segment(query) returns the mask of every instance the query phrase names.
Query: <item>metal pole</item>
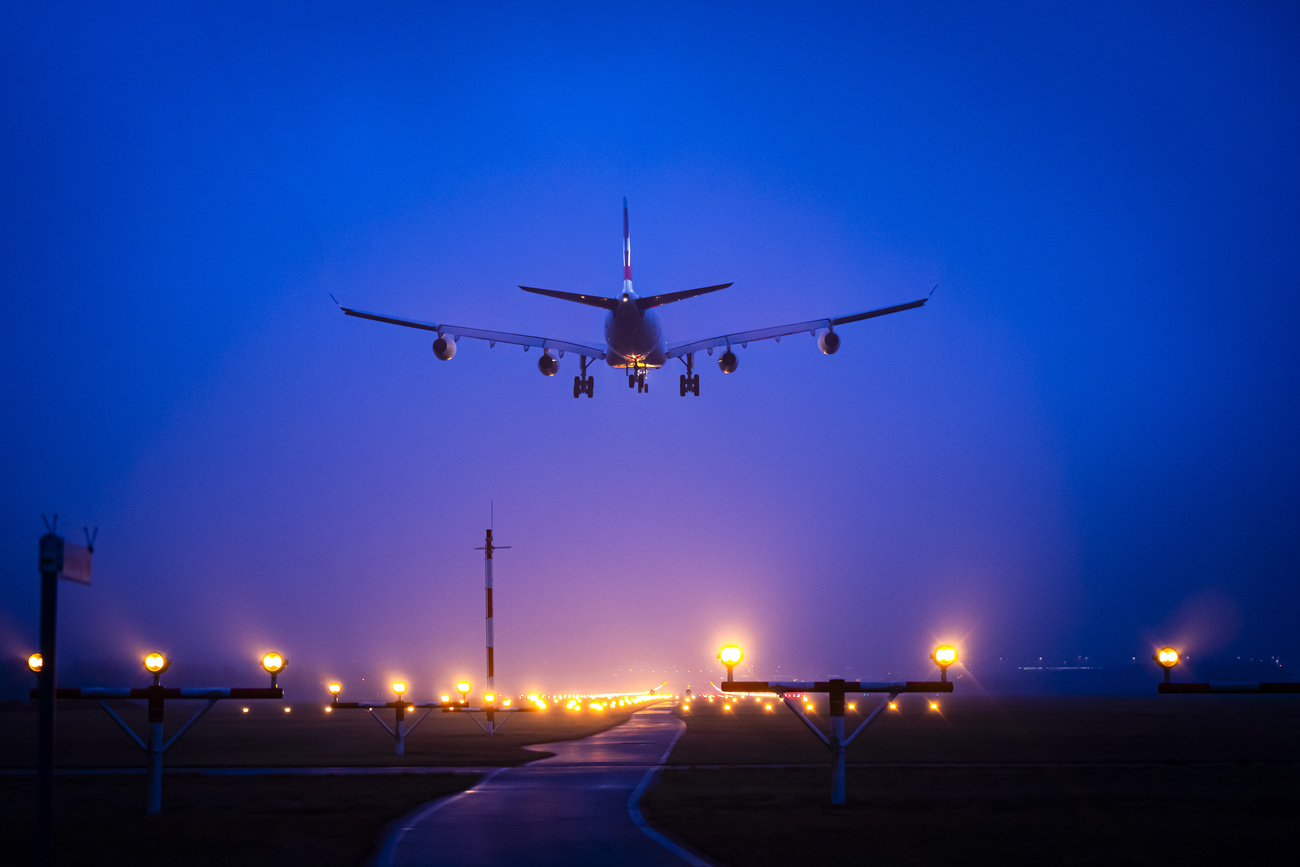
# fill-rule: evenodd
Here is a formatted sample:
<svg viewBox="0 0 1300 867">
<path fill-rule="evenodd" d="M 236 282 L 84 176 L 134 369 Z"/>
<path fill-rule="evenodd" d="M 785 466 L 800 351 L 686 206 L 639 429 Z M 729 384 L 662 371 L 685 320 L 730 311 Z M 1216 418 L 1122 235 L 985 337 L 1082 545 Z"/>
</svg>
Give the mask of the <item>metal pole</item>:
<svg viewBox="0 0 1300 867">
<path fill-rule="evenodd" d="M 149 754 L 150 767 L 149 772 L 149 788 L 147 808 L 147 815 L 158 815 L 161 811 L 162 762 L 163 758 L 163 725 L 162 721 L 151 722 L 151 736 Z"/>
<path fill-rule="evenodd" d="M 40 537 L 41 600 L 40 637 L 41 669 L 37 676 L 39 691 L 38 711 L 37 794 L 37 864 L 51 864 L 53 859 L 53 783 L 56 665 L 56 639 L 58 584 L 58 573 L 62 566 L 63 539 L 52 532 Z"/>
<path fill-rule="evenodd" d="M 485 546 L 480 549 L 485 551 L 485 580 L 486 626 L 487 682 L 487 692 L 495 696 L 494 673 L 493 593 L 493 551 L 497 548 L 508 548 L 512 546 L 494 546 L 492 539 L 493 530 L 489 528 L 486 532 Z M 494 705 L 487 705 L 485 713 L 487 724 L 485 730 L 490 736 L 494 730 Z"/>
<path fill-rule="evenodd" d="M 492 530 L 488 528 L 486 536 L 485 555 L 486 633 L 487 673 L 487 691 L 495 696 L 494 672 L 493 595 L 493 585 Z M 494 731 L 494 718 L 490 707 L 486 714 L 487 720 L 487 731 L 490 736 Z"/>
<path fill-rule="evenodd" d="M 149 790 L 147 808 L 147 815 L 158 815 L 161 811 L 162 763 L 165 746 L 163 727 L 164 715 L 164 706 L 163 689 L 158 682 L 161 673 L 155 675 L 155 683 L 150 689 L 148 700 L 148 719 L 151 729 L 151 736 L 149 750 Z"/>
<path fill-rule="evenodd" d="M 396 708 L 395 738 L 396 742 L 396 756 L 404 756 L 404 740 L 405 736 L 404 721 L 404 708 L 400 695 Z"/>
<path fill-rule="evenodd" d="M 830 716 L 830 732 L 829 744 L 832 755 L 831 780 L 831 804 L 836 805 L 845 804 L 845 729 L 844 725 L 845 689 L 843 679 L 831 679 L 829 692 Z"/>
</svg>

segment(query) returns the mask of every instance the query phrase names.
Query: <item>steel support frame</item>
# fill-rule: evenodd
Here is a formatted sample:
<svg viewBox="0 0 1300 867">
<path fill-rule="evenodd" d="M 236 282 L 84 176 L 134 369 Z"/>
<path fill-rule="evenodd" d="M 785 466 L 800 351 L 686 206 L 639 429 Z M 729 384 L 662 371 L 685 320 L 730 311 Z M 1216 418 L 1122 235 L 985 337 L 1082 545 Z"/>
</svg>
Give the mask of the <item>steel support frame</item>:
<svg viewBox="0 0 1300 867">
<path fill-rule="evenodd" d="M 852 682 L 841 679 L 831 679 L 827 681 L 807 682 L 744 682 L 726 681 L 721 687 L 723 692 L 769 692 L 779 695 L 782 701 L 827 748 L 831 755 L 831 804 L 838 805 L 845 804 L 845 753 L 848 746 L 903 692 L 952 692 L 952 684 L 945 680 L 936 682 Z M 846 693 L 885 693 L 888 697 L 871 711 L 849 736 L 845 737 L 844 714 Z M 790 698 L 789 693 L 827 693 L 829 698 L 830 735 L 824 734 Z"/>
</svg>

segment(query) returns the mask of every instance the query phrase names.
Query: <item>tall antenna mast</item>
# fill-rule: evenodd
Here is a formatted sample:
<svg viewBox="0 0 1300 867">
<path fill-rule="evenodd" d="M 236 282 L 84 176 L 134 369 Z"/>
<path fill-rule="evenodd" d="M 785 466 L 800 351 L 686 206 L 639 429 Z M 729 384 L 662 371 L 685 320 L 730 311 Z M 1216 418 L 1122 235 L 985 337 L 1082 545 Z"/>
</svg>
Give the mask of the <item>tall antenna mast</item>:
<svg viewBox="0 0 1300 867">
<path fill-rule="evenodd" d="M 494 673 L 493 591 L 493 551 L 497 549 L 508 549 L 512 546 L 494 546 L 493 541 L 493 531 L 490 527 L 486 532 L 485 545 L 474 550 L 484 550 L 485 556 L 486 639 L 487 679 L 487 692 L 495 696 Z M 485 702 L 488 735 L 494 732 L 494 716 L 493 709 L 495 702 Z"/>
</svg>

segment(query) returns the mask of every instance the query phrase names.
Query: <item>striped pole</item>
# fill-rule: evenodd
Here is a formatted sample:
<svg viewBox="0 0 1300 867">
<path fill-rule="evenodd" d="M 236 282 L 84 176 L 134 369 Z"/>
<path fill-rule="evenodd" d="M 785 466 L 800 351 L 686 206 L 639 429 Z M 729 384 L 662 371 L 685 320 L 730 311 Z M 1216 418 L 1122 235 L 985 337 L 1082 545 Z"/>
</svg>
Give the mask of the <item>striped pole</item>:
<svg viewBox="0 0 1300 867">
<path fill-rule="evenodd" d="M 512 546 L 494 546 L 492 536 L 493 530 L 488 528 L 484 547 L 476 549 L 485 551 L 485 585 L 486 621 L 487 692 L 495 696 L 494 671 L 493 591 L 493 551 L 497 548 L 507 549 Z M 487 722 L 487 731 L 490 736 L 494 730 L 494 719 L 493 706 L 485 703 Z"/>
</svg>

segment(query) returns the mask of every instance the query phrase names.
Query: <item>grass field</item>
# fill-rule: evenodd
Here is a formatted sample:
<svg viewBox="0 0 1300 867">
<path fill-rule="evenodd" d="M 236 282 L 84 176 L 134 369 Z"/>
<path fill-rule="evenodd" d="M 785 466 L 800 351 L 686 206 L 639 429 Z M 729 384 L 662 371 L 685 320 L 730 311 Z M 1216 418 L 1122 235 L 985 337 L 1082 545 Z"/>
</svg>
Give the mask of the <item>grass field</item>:
<svg viewBox="0 0 1300 867">
<path fill-rule="evenodd" d="M 277 865 L 311 864 L 315 867 L 357 867 L 374 852 L 385 825 L 424 802 L 468 788 L 480 777 L 472 774 L 397 774 L 387 775 L 226 777 L 185 774 L 165 775 L 163 815 L 147 817 L 144 810 L 147 783 L 144 775 L 106 774 L 56 777 L 56 865 Z M 0 776 L 0 839 L 4 840 L 3 864 L 24 865 L 33 863 L 34 777 Z"/>
<path fill-rule="evenodd" d="M 326 704 L 221 701 L 165 753 L 165 767 L 301 767 L 486 766 L 515 765 L 548 755 L 524 749 L 524 745 L 584 737 L 628 719 L 629 713 L 573 713 L 552 707 L 544 712 L 513 714 L 491 739 L 466 714 L 433 712 L 406 739 L 404 757 L 395 756 L 394 741 L 366 711 L 355 709 L 325 713 Z M 57 711 L 56 768 L 143 768 L 146 757 L 93 701 L 61 702 Z M 0 713 L 0 768 L 35 768 L 36 714 L 31 709 Z M 182 725 L 203 702 L 167 702 L 165 730 L 168 736 Z M 143 703 L 114 702 L 114 709 L 143 737 L 148 728 Z M 376 711 L 392 727 L 393 711 Z"/>
<path fill-rule="evenodd" d="M 312 776 L 275 775 L 228 777 L 175 772 L 164 774 L 162 816 L 145 816 L 148 781 L 144 774 L 56 774 L 56 864 L 313 865 L 359 865 L 372 854 L 385 825 L 424 802 L 468 788 L 480 777 L 473 774 L 363 774 Z M 323 704 L 241 703 L 221 702 L 166 752 L 165 768 L 350 767 L 469 767 L 515 765 L 549 755 L 522 746 L 584 737 L 626 720 L 629 713 L 572 713 L 556 709 L 514 716 L 490 739 L 466 715 L 433 713 L 407 738 L 405 756 L 396 758 L 392 738 L 362 709 L 324 713 Z M 94 702 L 66 703 L 59 706 L 56 751 L 59 768 L 140 769 L 146 758 Z M 0 864 L 31 864 L 35 779 L 34 774 L 0 774 Z M 35 768 L 36 716 L 33 709 L 0 712 L 0 769 Z M 183 725 L 200 703 L 168 703 L 167 734 Z M 146 730 L 145 708 L 118 701 L 114 707 L 142 736 Z"/>
<path fill-rule="evenodd" d="M 697 701 L 689 712 L 678 712 L 688 726 L 654 788 L 641 801 L 649 821 L 722 864 L 844 864 L 876 859 L 888 864 L 1163 864 L 1280 863 L 1277 850 L 1289 840 L 1290 821 L 1300 807 L 1300 701 L 1292 697 L 1240 696 L 1122 698 L 944 698 L 937 713 L 916 695 L 896 713 L 887 712 L 848 749 L 847 804 L 829 805 L 829 758 L 825 748 L 780 703 L 768 714 L 759 703 L 740 703 L 730 712 Z M 851 732 L 857 714 L 850 711 L 845 722 Z M 824 705 L 816 718 L 825 727 Z"/>
</svg>

